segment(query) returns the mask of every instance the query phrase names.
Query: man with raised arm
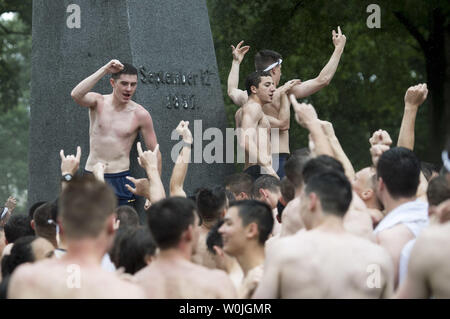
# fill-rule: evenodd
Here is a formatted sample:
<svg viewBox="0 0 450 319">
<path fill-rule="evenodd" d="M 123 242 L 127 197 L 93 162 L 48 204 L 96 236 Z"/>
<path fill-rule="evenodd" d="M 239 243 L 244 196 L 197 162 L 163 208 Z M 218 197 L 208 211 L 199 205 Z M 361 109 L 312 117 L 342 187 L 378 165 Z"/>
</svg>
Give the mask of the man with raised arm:
<svg viewBox="0 0 450 319">
<path fill-rule="evenodd" d="M 273 153 L 274 163 L 274 168 L 277 167 L 277 173 L 280 178 L 284 177 L 284 164 L 290 152 L 289 147 L 289 126 L 290 120 L 289 103 L 286 108 L 282 106 L 280 99 L 281 95 L 279 91 L 282 87 L 278 87 L 281 75 L 281 69 L 282 57 L 279 53 L 269 50 L 262 50 L 255 55 L 255 70 L 260 70 L 269 71 L 272 76 L 277 89 L 274 94 L 273 101 L 264 105 L 263 110 L 268 117 L 272 128 L 279 128 L 279 139 L 273 142 L 272 148 L 280 153 Z M 342 33 L 340 27 L 338 27 L 338 32 L 332 31 L 332 38 L 335 49 L 330 59 L 317 77 L 295 85 L 289 93 L 294 94 L 297 99 L 304 98 L 313 94 L 329 84 L 335 73 L 345 46 L 346 38 Z M 235 105 L 242 106 L 248 100 L 248 96 L 246 92 L 238 89 L 239 79 L 239 67 L 245 55 L 251 47 L 247 46 L 241 47 L 244 41 L 242 41 L 235 47 L 232 45 L 233 62 L 228 79 L 228 94 Z"/>
<path fill-rule="evenodd" d="M 96 72 L 78 84 L 72 91 L 71 96 L 79 105 L 89 108 L 90 128 L 90 152 L 84 170 L 92 172 L 95 164 L 100 162 L 105 164 L 105 181 L 112 185 L 119 200 L 119 205 L 129 204 L 135 201 L 134 195 L 125 188 L 127 181 L 125 176 L 129 176 L 130 161 L 129 156 L 131 148 L 140 131 L 148 148 L 154 150 L 157 144 L 157 140 L 151 116 L 145 108 L 131 100 L 136 90 L 138 75 L 136 68 L 129 64 L 123 64 L 117 60 L 112 60 Z M 110 82 L 113 90 L 111 94 L 107 95 L 91 92 L 96 83 L 107 74 L 111 74 Z M 158 151 L 158 169 L 161 173 L 161 155 Z"/>
</svg>

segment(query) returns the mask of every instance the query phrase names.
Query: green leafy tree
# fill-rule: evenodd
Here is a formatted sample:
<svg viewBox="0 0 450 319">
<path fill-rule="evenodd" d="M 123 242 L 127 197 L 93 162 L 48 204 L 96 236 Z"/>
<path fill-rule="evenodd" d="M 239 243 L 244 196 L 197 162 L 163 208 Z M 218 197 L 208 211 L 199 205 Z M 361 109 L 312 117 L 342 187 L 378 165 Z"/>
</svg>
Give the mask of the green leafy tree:
<svg viewBox="0 0 450 319">
<path fill-rule="evenodd" d="M 254 70 L 253 58 L 258 49 L 272 49 L 283 54 L 282 83 L 295 77 L 304 80 L 315 78 L 333 53 L 331 31 L 340 25 L 347 38 L 347 43 L 336 73 L 330 85 L 305 100 L 315 105 L 320 117 L 333 123 L 338 137 L 356 168 L 361 168 L 370 164 L 369 145 L 368 140 L 372 132 L 380 128 L 386 129 L 396 142 L 403 113 L 403 97 L 408 87 L 419 83 L 428 82 L 430 94 L 435 96 L 436 82 L 430 79 L 434 74 L 428 65 L 432 59 L 420 46 L 416 36 L 400 17 L 404 16 L 413 21 L 427 42 L 425 46 L 431 51 L 436 40 L 432 34 L 437 31 L 428 25 L 438 23 L 448 38 L 448 11 L 449 5 L 447 1 L 378 1 L 381 11 L 381 28 L 369 29 L 366 22 L 370 14 L 366 9 L 371 2 L 365 1 L 352 2 L 346 1 L 285 1 L 279 2 L 257 1 L 245 2 L 237 0 L 227 1 L 226 5 L 220 0 L 207 0 L 222 86 L 225 97 L 227 79 L 231 63 L 231 44 L 235 45 L 241 40 L 252 47 L 241 65 L 240 80 L 242 89 L 245 76 Z M 437 103 L 435 98 L 429 98 L 419 111 L 416 123 L 416 151 L 421 159 L 439 163 L 439 152 L 442 148 L 445 129 L 449 122 L 444 115 L 450 101 L 447 97 Z M 307 133 L 296 124 L 291 116 L 290 144 L 293 149 L 307 146 Z M 440 61 L 440 73 L 442 83 L 448 83 L 447 57 L 441 51 L 433 57 Z M 234 126 L 234 114 L 237 109 L 227 96 L 225 100 L 230 126 Z M 442 116 L 428 116 L 440 108 Z"/>
<path fill-rule="evenodd" d="M 23 1 L 0 0 L 0 15 L 9 12 L 15 13 L 10 19 L 0 19 L 0 206 L 11 195 L 18 197 L 18 209 L 23 211 L 27 203 L 28 166 L 28 144 L 30 77 L 31 29 L 31 15 L 32 11 L 31 0 Z"/>
</svg>

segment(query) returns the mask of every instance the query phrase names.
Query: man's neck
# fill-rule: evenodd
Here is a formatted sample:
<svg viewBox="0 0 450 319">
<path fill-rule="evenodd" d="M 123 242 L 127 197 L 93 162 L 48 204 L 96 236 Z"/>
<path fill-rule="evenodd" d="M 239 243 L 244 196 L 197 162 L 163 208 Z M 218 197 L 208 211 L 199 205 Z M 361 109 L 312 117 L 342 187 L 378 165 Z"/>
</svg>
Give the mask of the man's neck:
<svg viewBox="0 0 450 319">
<path fill-rule="evenodd" d="M 103 240 L 89 239 L 85 239 L 81 240 L 77 240 L 67 241 L 66 245 L 67 249 L 67 252 L 63 259 L 70 260 L 76 260 L 77 263 L 83 265 L 100 265 L 103 257 L 106 253 L 107 249 L 107 245 Z"/>
<path fill-rule="evenodd" d="M 248 272 L 254 268 L 264 263 L 265 256 L 264 252 L 264 248 L 265 247 L 258 244 L 256 245 L 252 245 L 252 247 L 248 247 L 243 253 L 238 256 L 236 256 L 236 258 L 244 274 L 244 277 L 247 276 Z"/>
<path fill-rule="evenodd" d="M 116 110 L 122 110 L 126 108 L 128 104 L 128 102 L 122 102 L 115 96 L 114 92 L 110 95 L 112 96 L 111 103 L 112 107 Z"/>
<path fill-rule="evenodd" d="M 168 249 L 160 250 L 160 251 L 157 257 L 157 260 L 164 261 L 183 260 L 190 261 L 192 252 L 189 249 L 185 248 L 170 248 Z"/>
<path fill-rule="evenodd" d="M 295 194 L 294 198 L 296 197 L 300 197 L 301 193 L 303 189 L 303 187 L 301 186 L 295 189 Z"/>
<path fill-rule="evenodd" d="M 405 198 L 394 199 L 390 196 L 388 195 L 384 201 L 383 203 L 385 208 L 384 213 L 385 211 L 385 216 L 387 215 L 395 209 L 400 206 L 406 203 L 415 201 L 416 200 L 416 196 Z"/>
<path fill-rule="evenodd" d="M 343 223 L 343 218 L 329 214 L 328 214 L 320 221 L 317 224 L 314 228 L 314 230 L 318 230 L 326 232 L 340 233 L 345 232 L 345 229 Z"/>
<path fill-rule="evenodd" d="M 259 104 L 262 108 L 263 103 L 262 102 L 258 96 L 254 94 L 253 94 L 249 97 L 248 102 L 250 103 L 254 103 Z"/>
</svg>

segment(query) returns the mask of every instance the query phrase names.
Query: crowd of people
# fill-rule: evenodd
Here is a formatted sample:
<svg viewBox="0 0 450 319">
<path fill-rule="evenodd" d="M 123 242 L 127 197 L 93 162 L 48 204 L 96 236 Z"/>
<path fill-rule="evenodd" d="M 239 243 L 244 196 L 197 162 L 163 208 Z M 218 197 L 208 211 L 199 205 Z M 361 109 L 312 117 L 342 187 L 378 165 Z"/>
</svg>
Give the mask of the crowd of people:
<svg viewBox="0 0 450 319">
<path fill-rule="evenodd" d="M 374 131 L 366 149 L 372 165 L 356 172 L 336 137 L 332 123 L 320 120 L 313 105 L 297 102 L 329 85 L 337 69 L 347 39 L 339 27 L 331 33 L 335 49 L 329 61 L 316 78 L 307 81 L 291 80 L 280 86 L 282 55 L 272 50 L 260 50 L 255 57 L 255 71 L 247 77 L 245 90 L 238 89 L 240 64 L 250 48 L 241 42 L 232 48 L 233 61 L 228 81 L 228 95 L 239 108 L 235 116 L 236 128 L 242 128 L 238 143 L 245 151 L 245 171 L 232 174 L 209 189 L 199 185 L 194 194 L 187 194 L 183 187 L 191 156 L 192 135 L 187 121 L 181 121 L 176 129 L 184 143 L 173 168 L 169 191 L 165 190 L 160 176 L 164 167 L 151 116 L 145 108 L 131 100 L 137 86 L 137 69 L 114 59 L 77 85 L 71 93 L 75 102 L 88 109 L 90 121 L 90 149 L 86 166 L 80 170 L 81 148 L 73 155 L 67 155 L 61 150 L 61 191 L 54 200 L 34 203 L 26 214 L 15 212 L 16 200 L 11 196 L 0 210 L 1 298 L 137 298 L 216 299 L 321 298 L 450 298 L 450 250 L 446 244 L 450 239 L 450 139 L 442 153 L 442 162 L 435 165 L 420 161 L 413 151 L 416 114 L 429 93 L 424 83 L 406 89 L 404 112 L 396 147 L 385 130 Z M 309 132 L 309 146 L 292 152 L 289 148 L 289 132 L 291 105 L 296 122 Z M 148 177 L 138 179 L 129 175 L 130 151 L 140 131 L 149 150 L 137 142 L 138 162 Z M 108 96 L 91 92 L 96 83 L 108 73 L 113 92 Z M 145 221 L 135 211 L 136 196 L 145 197 Z M 279 129 L 279 139 L 271 138 L 271 129 Z"/>
</svg>

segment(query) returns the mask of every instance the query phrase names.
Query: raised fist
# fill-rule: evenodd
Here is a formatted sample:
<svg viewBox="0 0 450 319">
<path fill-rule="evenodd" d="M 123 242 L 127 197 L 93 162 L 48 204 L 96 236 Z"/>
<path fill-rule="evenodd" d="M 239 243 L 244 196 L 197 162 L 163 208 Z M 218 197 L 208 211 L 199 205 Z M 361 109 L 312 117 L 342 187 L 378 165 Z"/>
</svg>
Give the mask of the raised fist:
<svg viewBox="0 0 450 319">
<path fill-rule="evenodd" d="M 108 64 L 104 65 L 106 66 L 104 67 L 107 72 L 108 73 L 113 74 L 122 71 L 124 67 L 122 63 L 118 60 L 111 60 Z"/>
<path fill-rule="evenodd" d="M 390 136 L 387 131 L 379 129 L 380 130 L 375 131 L 372 136 L 369 140 L 369 142 L 371 145 L 371 146 L 379 144 L 390 146 L 392 143 Z"/>
<path fill-rule="evenodd" d="M 415 86 L 409 87 L 407 91 L 406 92 L 404 100 L 405 100 L 405 105 L 417 107 L 419 106 L 426 100 L 428 92 L 427 85 L 426 83 L 424 84 L 419 84 Z"/>
</svg>

